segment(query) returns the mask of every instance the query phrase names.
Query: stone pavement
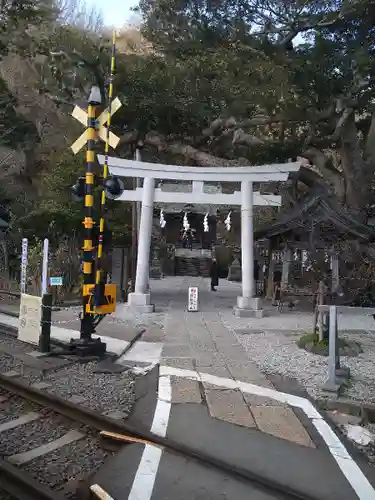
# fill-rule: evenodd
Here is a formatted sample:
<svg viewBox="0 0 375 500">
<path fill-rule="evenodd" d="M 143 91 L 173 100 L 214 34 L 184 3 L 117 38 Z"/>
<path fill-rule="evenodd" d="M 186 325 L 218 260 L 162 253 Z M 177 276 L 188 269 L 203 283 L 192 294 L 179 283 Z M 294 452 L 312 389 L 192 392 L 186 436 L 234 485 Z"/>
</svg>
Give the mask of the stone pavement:
<svg viewBox="0 0 375 500">
<path fill-rule="evenodd" d="M 158 299 L 162 299 L 165 310 L 163 324 L 150 326 L 142 337 L 143 347 L 135 352 L 131 350 L 122 361 L 126 363 L 133 361 L 140 365 L 158 361 L 155 357 L 151 358 L 147 343 L 153 343 L 154 350 L 162 365 L 205 373 L 228 379 L 234 379 L 270 389 L 274 388 L 270 381 L 248 357 L 245 351 L 223 321 L 223 313 L 233 307 L 240 286 L 221 281 L 222 289 L 215 293 L 208 290 L 208 281 L 200 278 L 169 278 L 151 282 L 151 290 L 156 301 L 156 308 L 162 307 Z M 238 389 L 228 389 L 179 377 L 171 377 L 172 404 L 205 404 L 212 418 L 253 429 L 309 447 L 315 446 L 308 433 L 292 409 L 286 404 L 282 404 L 270 398 L 243 393 Z M 199 312 L 186 312 L 188 287 L 199 285 L 200 307 Z M 246 319 L 246 324 L 260 320 Z"/>
</svg>

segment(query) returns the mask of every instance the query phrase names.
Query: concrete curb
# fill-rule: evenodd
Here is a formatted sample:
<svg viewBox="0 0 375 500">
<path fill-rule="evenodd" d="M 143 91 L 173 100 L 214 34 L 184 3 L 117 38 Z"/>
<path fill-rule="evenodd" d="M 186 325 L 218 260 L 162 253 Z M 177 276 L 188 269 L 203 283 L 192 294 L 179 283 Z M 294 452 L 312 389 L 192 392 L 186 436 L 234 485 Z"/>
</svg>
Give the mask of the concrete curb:
<svg viewBox="0 0 375 500">
<path fill-rule="evenodd" d="M 375 423 L 375 404 L 346 401 L 337 401 L 333 400 L 317 399 L 316 403 L 319 408 L 326 411 L 336 411 L 350 415 L 361 417 L 365 422 Z"/>
</svg>

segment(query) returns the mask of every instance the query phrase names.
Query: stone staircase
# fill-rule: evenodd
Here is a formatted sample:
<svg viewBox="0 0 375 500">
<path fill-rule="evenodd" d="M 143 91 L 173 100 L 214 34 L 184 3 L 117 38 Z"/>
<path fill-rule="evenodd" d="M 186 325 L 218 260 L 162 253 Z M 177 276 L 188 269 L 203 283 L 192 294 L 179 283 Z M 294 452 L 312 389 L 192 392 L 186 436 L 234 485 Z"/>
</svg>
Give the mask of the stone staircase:
<svg viewBox="0 0 375 500">
<path fill-rule="evenodd" d="M 189 276 L 198 277 L 196 276 L 209 277 L 210 275 L 211 259 L 202 257 L 185 257 L 187 256 L 179 257 L 176 256 L 175 261 L 175 268 L 176 276 Z"/>
</svg>

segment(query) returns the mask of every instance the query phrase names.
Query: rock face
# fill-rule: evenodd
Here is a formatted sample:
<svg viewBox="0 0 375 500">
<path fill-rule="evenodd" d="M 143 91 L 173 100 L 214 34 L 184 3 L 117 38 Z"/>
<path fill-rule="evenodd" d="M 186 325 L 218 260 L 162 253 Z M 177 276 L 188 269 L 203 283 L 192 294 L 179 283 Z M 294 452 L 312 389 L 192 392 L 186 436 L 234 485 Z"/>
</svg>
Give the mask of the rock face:
<svg viewBox="0 0 375 500">
<path fill-rule="evenodd" d="M 76 126 L 73 119 L 63 110 L 58 109 L 52 100 L 38 91 L 40 84 L 40 77 L 36 64 L 19 56 L 20 55 L 10 53 L 0 61 L 0 77 L 5 83 L 9 91 L 17 101 L 18 105 L 16 109 L 17 114 L 34 125 L 39 137 L 39 143 L 35 144 L 35 140 L 31 140 L 28 149 L 23 151 L 21 147 L 14 150 L 4 147 L 0 147 L 0 165 L 7 165 L 7 171 L 1 170 L 1 178 L 13 174 L 17 174 L 23 171 L 32 176 L 36 167 L 37 160 L 50 151 L 66 150 L 69 145 L 68 130 L 70 134 L 76 134 Z"/>
</svg>

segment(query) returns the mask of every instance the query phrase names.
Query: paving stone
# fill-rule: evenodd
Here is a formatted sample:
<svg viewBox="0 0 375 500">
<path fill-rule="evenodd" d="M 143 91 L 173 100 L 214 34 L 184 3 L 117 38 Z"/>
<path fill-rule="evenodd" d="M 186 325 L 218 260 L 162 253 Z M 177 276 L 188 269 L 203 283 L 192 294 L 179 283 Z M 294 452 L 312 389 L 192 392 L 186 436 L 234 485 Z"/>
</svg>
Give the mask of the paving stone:
<svg viewBox="0 0 375 500">
<path fill-rule="evenodd" d="M 232 379 L 232 377 L 230 373 L 225 366 L 221 363 L 217 363 L 209 366 L 196 366 L 196 370 L 202 373 L 205 373 L 219 377 L 227 378 Z"/>
<path fill-rule="evenodd" d="M 50 383 L 45 382 L 41 381 L 43 382 L 38 382 L 31 385 L 31 387 L 37 389 L 42 390 L 51 387 L 52 384 Z"/>
<path fill-rule="evenodd" d="M 163 329 L 159 327 L 155 326 L 151 326 L 146 329 L 146 330 L 142 335 L 142 340 L 144 341 L 159 342 L 164 340 L 167 335 L 167 332 Z"/>
<path fill-rule="evenodd" d="M 213 342 L 208 340 L 206 341 L 202 339 L 194 339 L 190 338 L 189 344 L 193 352 L 203 352 L 201 353 L 216 351 L 216 346 Z"/>
<path fill-rule="evenodd" d="M 276 400 L 271 398 L 247 393 L 243 393 L 243 396 L 247 404 L 253 406 L 285 406 L 280 403 L 280 402 Z"/>
<path fill-rule="evenodd" d="M 237 380 L 262 386 L 264 387 L 273 388 L 272 384 L 265 376 L 255 364 L 248 361 L 244 362 L 240 361 L 238 362 L 228 362 L 226 365 L 228 370 L 233 378 Z"/>
<path fill-rule="evenodd" d="M 196 366 L 199 367 L 206 367 L 211 366 L 215 364 L 219 365 L 223 365 L 224 364 L 221 356 L 219 352 L 215 350 L 213 350 L 209 352 L 202 352 L 194 350 L 192 350 L 192 354 L 196 362 Z"/>
<path fill-rule="evenodd" d="M 243 399 L 241 392 L 237 390 L 231 390 L 215 389 L 209 388 L 211 389 L 205 389 L 205 394 L 208 407 L 211 417 L 242 426 L 254 428 L 256 425 L 253 417 Z"/>
<path fill-rule="evenodd" d="M 161 364 L 164 365 L 171 367 L 184 369 L 191 370 L 195 370 L 194 363 L 192 358 L 164 358 L 161 360 Z"/>
<path fill-rule="evenodd" d="M 172 395 L 172 403 L 201 403 L 202 399 L 199 385 L 197 381 L 191 380 L 186 379 L 178 377 L 171 377 Z"/>
<path fill-rule="evenodd" d="M 162 355 L 164 357 L 170 357 L 174 358 L 185 357 L 191 357 L 191 350 L 189 345 L 183 344 L 172 344 L 166 343 L 163 348 Z"/>
<path fill-rule="evenodd" d="M 304 427 L 294 413 L 292 409 L 284 406 L 249 406 L 254 417 L 256 423 L 260 431 L 264 432 L 282 439 L 288 440 L 301 445 L 309 447 L 315 447 L 315 446 Z"/>
</svg>

